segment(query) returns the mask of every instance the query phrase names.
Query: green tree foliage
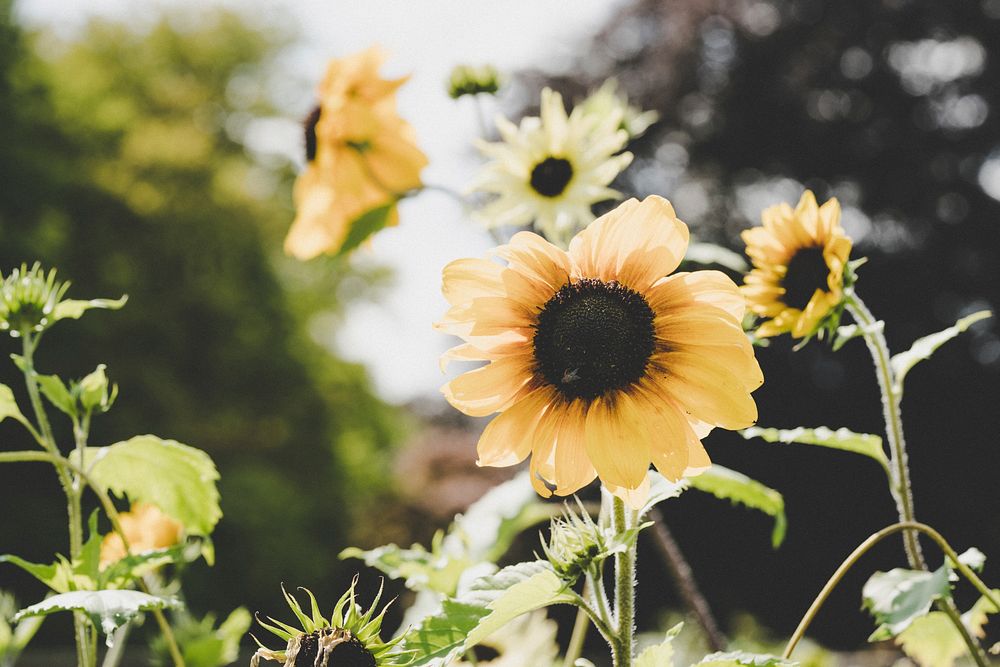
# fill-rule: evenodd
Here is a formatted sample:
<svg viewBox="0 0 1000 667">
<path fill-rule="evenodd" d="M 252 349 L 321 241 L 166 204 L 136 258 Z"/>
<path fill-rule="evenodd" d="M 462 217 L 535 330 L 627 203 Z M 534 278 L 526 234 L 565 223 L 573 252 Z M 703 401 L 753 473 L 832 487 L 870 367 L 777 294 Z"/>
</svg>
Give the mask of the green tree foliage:
<svg viewBox="0 0 1000 667">
<path fill-rule="evenodd" d="M 300 267 L 279 256 L 280 239 L 291 219 L 289 167 L 284 161 L 256 161 L 240 141 L 246 123 L 274 113 L 264 91 L 246 88 L 246 81 L 264 81 L 268 64 L 293 35 L 290 30 L 256 28 L 234 14 L 219 11 L 162 19 L 150 27 L 94 22 L 67 43 L 48 35 L 27 36 L 11 21 L 9 0 L 0 0 L 0 249 L 0 270 L 38 259 L 75 283 L 69 294 L 129 294 L 128 308 L 81 321 L 69 338 L 53 331 L 38 364 L 42 373 L 57 369 L 81 376 L 106 360 L 108 376 L 122 387 L 114 421 L 95 423 L 94 444 L 111 443 L 135 433 L 155 432 L 204 448 L 220 466 L 223 518 L 215 535 L 217 562 L 214 573 L 199 566 L 190 573 L 188 593 L 194 608 L 228 609 L 239 604 L 262 607 L 277 581 L 307 584 L 326 597 L 333 594 L 343 569 L 335 555 L 348 544 L 350 494 L 379 492 L 377 477 L 358 477 L 359 462 L 374 470 L 396 437 L 395 413 L 372 395 L 362 368 L 332 358 L 306 336 L 304 323 L 317 307 L 337 311 L 337 284 L 350 274 L 346 266 L 320 261 Z M 24 516 L 6 510 L 0 521 L 0 535 L 16 535 L 18 552 L 37 557 L 65 547 L 34 527 L 64 519 L 50 471 L 39 468 L 0 469 L 0 488 L 18 488 Z M 14 446 L 16 433 L 5 426 L 2 447 Z M 14 373 L 3 370 L 3 379 L 14 386 Z"/>
</svg>

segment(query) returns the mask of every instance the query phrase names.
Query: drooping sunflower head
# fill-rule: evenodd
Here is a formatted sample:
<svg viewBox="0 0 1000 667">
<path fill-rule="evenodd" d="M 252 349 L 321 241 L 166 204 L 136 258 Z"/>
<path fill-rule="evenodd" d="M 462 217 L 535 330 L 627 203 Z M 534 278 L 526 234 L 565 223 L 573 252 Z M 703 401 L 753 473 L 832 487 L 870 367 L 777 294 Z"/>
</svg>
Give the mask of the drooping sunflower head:
<svg viewBox="0 0 1000 667">
<path fill-rule="evenodd" d="M 251 660 L 251 667 L 257 667 L 261 658 L 282 663 L 284 667 L 367 667 L 404 666 L 412 662 L 410 654 L 397 648 L 402 637 L 384 643 L 380 637 L 381 625 L 387 606 L 376 615 L 375 611 L 382 593 L 381 589 L 369 608 L 364 611 L 356 601 L 355 589 L 357 582 L 356 577 L 347 592 L 339 599 L 329 619 L 323 616 L 316 599 L 309 590 L 303 589 L 310 600 L 310 612 L 306 613 L 295 598 L 282 588 L 283 593 L 301 628 L 286 624 L 269 617 L 267 622 L 257 619 L 260 625 L 287 642 L 284 650 L 269 650 L 253 637 L 260 647 Z"/>
<path fill-rule="evenodd" d="M 745 230 L 742 235 L 755 268 L 748 274 L 742 287 L 752 313 L 767 319 L 757 330 L 758 337 L 769 337 L 788 332 L 795 338 L 808 337 L 817 332 L 829 317 L 837 312 L 842 302 L 845 273 L 852 243 L 840 225 L 840 207 L 837 199 L 830 199 L 819 207 L 813 193 L 807 189 L 794 209 L 784 202 L 762 212 L 763 226 Z"/>
<path fill-rule="evenodd" d="M 353 227 L 365 214 L 387 206 L 388 212 L 381 227 L 397 224 L 395 201 L 421 185 L 420 172 L 427 163 L 427 158 L 417 145 L 413 127 L 398 115 L 395 92 L 407 78 L 388 80 L 377 75 L 385 56 L 380 50 L 373 48 L 358 54 L 331 61 L 319 89 L 319 103 L 304 120 L 306 168 L 296 180 L 294 192 L 296 216 L 285 242 L 285 252 L 305 261 L 323 253 L 340 252 Z"/>
<path fill-rule="evenodd" d="M 532 223 L 548 238 L 555 241 L 566 241 L 578 229 L 593 220 L 591 206 L 597 202 L 620 197 L 620 193 L 607 186 L 632 160 L 632 154 L 620 152 L 628 141 L 628 133 L 621 128 L 623 109 L 613 108 L 605 115 L 589 114 L 580 106 L 567 115 L 561 95 L 547 88 L 542 91 L 540 117 L 524 118 L 518 126 L 500 117 L 496 124 L 503 140 L 495 143 L 480 142 L 481 152 L 492 159 L 474 185 L 475 189 L 498 196 L 480 211 L 480 216 L 487 224 L 495 226 L 524 226 Z"/>
<path fill-rule="evenodd" d="M 756 421 L 756 408 L 750 393 L 764 381 L 741 323 L 746 303 L 735 284 L 719 271 L 701 271 L 670 275 L 679 265 L 688 245 L 688 231 L 665 199 L 650 196 L 643 201 L 628 200 L 574 237 L 567 252 L 531 232 L 521 232 L 494 252 L 506 265 L 486 259 L 455 260 L 444 269 L 443 293 L 452 306 L 437 327 L 466 341 L 446 354 L 444 359 L 483 360 L 490 363 L 457 377 L 442 388 L 447 399 L 458 409 L 474 417 L 500 413 L 486 428 L 478 444 L 479 465 L 511 466 L 531 455 L 532 481 L 540 495 L 570 495 L 599 476 L 607 488 L 637 506 L 648 492 L 647 471 L 651 462 L 670 481 L 705 469 L 711 463 L 700 441 L 713 427 L 743 428 Z"/>
</svg>

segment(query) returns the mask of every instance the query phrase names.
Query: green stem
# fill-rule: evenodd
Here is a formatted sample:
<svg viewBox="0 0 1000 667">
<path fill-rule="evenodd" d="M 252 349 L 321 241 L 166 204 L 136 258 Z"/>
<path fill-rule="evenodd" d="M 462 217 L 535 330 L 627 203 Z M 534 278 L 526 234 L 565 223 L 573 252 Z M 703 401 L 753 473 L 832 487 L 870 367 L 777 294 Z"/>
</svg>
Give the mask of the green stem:
<svg viewBox="0 0 1000 667">
<path fill-rule="evenodd" d="M 900 522 L 915 522 L 916 520 L 901 414 L 901 386 L 897 382 L 891 364 L 891 358 L 884 335 L 874 316 L 851 287 L 845 290 L 845 306 L 860 326 L 867 346 L 875 364 L 877 378 L 881 394 L 886 433 L 890 451 L 890 490 L 896 502 Z M 945 613 L 961 635 L 978 665 L 985 666 L 988 660 L 978 643 L 969 633 L 953 600 L 949 598 L 938 602 L 938 607 Z M 914 569 L 928 571 L 916 531 L 908 530 L 904 532 L 904 547 L 910 567 Z"/>
<path fill-rule="evenodd" d="M 635 588 L 636 542 L 632 541 L 627 549 L 615 555 L 615 618 L 616 641 L 613 647 L 613 667 L 631 667 L 634 652 L 635 612 Z M 612 526 L 614 534 L 622 534 L 629 529 L 629 514 L 622 499 L 614 495 L 613 499 Z"/>
<path fill-rule="evenodd" d="M 859 561 L 861 557 L 882 540 L 898 532 L 923 532 L 931 538 L 954 564 L 957 570 L 971 582 L 996 608 L 1000 609 L 997 597 L 968 566 L 958 561 L 958 555 L 946 540 L 935 530 L 929 526 L 918 522 L 899 522 L 876 532 L 856 547 L 831 576 L 806 612 L 785 648 L 783 657 L 788 659 L 823 605 L 829 596 L 850 569 Z M 971 653 L 978 664 L 987 667 L 988 663 L 979 661 L 978 650 Z M 960 623 L 961 629 L 965 631 L 965 625 Z M 968 634 L 966 630 L 962 637 Z"/>
<path fill-rule="evenodd" d="M 121 524 L 119 513 L 105 490 L 94 482 L 83 469 L 58 454 L 30 451 L 0 452 L 0 462 L 27 462 L 32 461 L 53 463 L 57 468 L 64 467 L 77 475 L 95 494 L 112 524 L 112 528 L 120 538 L 127 555 L 131 554 L 130 544 Z M 185 662 L 170 626 L 161 609 L 153 609 L 152 611 L 166 643 L 175 667 L 185 667 Z M 136 580 L 138 588 L 149 595 L 150 591 L 146 583 L 141 578 Z"/>
<path fill-rule="evenodd" d="M 585 609 L 581 607 L 578 610 L 569 644 L 565 656 L 563 663 L 563 667 L 572 667 L 578 658 L 581 657 L 589 623 L 589 618 Z"/>
</svg>

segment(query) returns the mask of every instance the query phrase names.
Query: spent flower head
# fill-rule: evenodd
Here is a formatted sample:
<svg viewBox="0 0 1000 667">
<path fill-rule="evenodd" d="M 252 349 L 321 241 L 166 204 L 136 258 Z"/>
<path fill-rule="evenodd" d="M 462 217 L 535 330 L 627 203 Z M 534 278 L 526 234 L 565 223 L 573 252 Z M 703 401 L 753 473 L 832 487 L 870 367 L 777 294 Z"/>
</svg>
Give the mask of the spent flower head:
<svg viewBox="0 0 1000 667">
<path fill-rule="evenodd" d="M 499 90 L 502 82 L 501 77 L 497 69 L 491 65 L 472 66 L 468 65 L 458 65 L 451 72 L 448 83 L 448 93 L 451 98 L 456 99 L 468 95 L 486 94 L 493 95 Z"/>
<path fill-rule="evenodd" d="M 288 643 L 283 650 L 269 650 L 254 637 L 260 647 L 251 659 L 251 667 L 256 667 L 261 658 L 282 663 L 284 667 L 383 667 L 408 665 L 412 660 L 411 653 L 398 649 L 402 636 L 384 643 L 380 637 L 381 626 L 388 604 L 376 616 L 375 611 L 382 594 L 381 587 L 370 607 L 364 611 L 356 601 L 357 576 L 350 587 L 338 601 L 329 619 L 321 614 L 316 598 L 308 589 L 302 589 L 310 600 L 310 610 L 307 615 L 297 600 L 282 587 L 285 598 L 301 627 L 297 628 L 269 617 L 267 622 L 257 619 L 260 625 Z"/>
</svg>

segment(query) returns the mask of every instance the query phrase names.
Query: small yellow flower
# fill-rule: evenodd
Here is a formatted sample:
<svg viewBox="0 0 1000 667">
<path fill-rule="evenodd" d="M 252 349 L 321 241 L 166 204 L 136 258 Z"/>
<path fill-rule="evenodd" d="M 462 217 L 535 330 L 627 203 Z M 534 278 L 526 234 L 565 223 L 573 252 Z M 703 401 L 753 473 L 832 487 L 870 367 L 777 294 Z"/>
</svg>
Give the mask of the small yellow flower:
<svg viewBox="0 0 1000 667">
<path fill-rule="evenodd" d="M 648 494 L 647 471 L 651 462 L 670 481 L 702 471 L 711 464 L 700 440 L 715 426 L 738 430 L 754 423 L 758 412 L 750 393 L 764 382 L 751 345 L 740 327 L 746 303 L 733 281 L 717 270 L 670 274 L 679 266 L 688 245 L 688 230 L 667 200 L 653 196 L 641 201 L 629 200 L 591 224 L 571 241 L 568 253 L 531 232 L 521 232 L 494 252 L 507 266 L 485 259 L 461 259 L 444 268 L 443 293 L 452 306 L 437 328 L 467 341 L 445 354 L 446 359 L 487 360 L 489 364 L 455 378 L 442 389 L 448 401 L 472 417 L 500 413 L 484 430 L 478 445 L 479 465 L 509 466 L 531 457 L 532 481 L 540 495 L 570 495 L 599 476 L 607 488 L 637 507 Z"/>
<path fill-rule="evenodd" d="M 295 182 L 294 197 L 297 214 L 285 242 L 285 252 L 305 261 L 323 253 L 335 254 L 339 251 L 354 222 L 365 213 L 384 206 L 392 206 L 386 226 L 399 222 L 395 204 L 406 192 L 420 186 L 420 172 L 428 160 L 416 144 L 413 128 L 399 116 L 396 107 L 396 91 L 407 79 L 386 80 L 378 77 L 378 70 L 385 57 L 380 50 L 373 48 L 349 57 L 331 61 L 319 89 L 320 104 L 305 121 L 307 167 Z"/>
<path fill-rule="evenodd" d="M 183 528 L 180 523 L 163 513 L 157 506 L 147 503 L 138 503 L 128 512 L 124 512 L 119 515 L 120 524 L 128 541 L 131 552 L 135 554 L 175 546 L 181 539 Z M 117 533 L 110 533 L 105 536 L 101 545 L 100 565 L 102 569 L 125 557 L 126 551 L 121 538 Z"/>
<path fill-rule="evenodd" d="M 794 210 L 785 202 L 771 207 L 762 212 L 763 226 L 746 230 L 741 234 L 755 268 L 747 275 L 742 289 L 752 312 L 768 320 L 757 329 L 757 336 L 768 337 L 788 332 L 795 338 L 807 337 L 817 332 L 826 317 L 834 311 L 842 301 L 844 273 L 853 243 L 840 226 L 840 206 L 835 198 L 818 207 L 814 194 L 806 190 Z"/>
</svg>

